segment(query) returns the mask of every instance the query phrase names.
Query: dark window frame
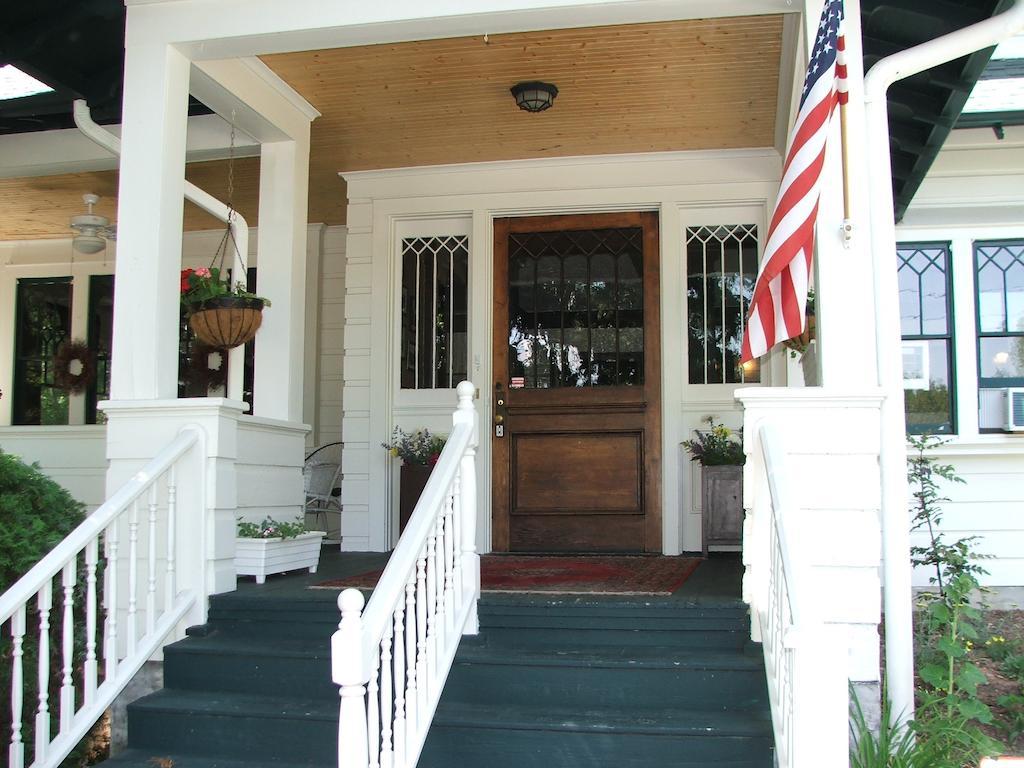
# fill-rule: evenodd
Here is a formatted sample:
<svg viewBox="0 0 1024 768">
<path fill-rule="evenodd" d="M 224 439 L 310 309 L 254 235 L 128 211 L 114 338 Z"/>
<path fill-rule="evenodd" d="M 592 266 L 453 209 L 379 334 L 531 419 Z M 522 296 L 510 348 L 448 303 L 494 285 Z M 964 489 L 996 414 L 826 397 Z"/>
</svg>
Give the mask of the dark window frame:
<svg viewBox="0 0 1024 768">
<path fill-rule="evenodd" d="M 972 264 L 973 268 L 976 334 L 976 358 L 979 389 L 1000 389 L 1012 387 L 1024 387 L 1024 376 L 1003 378 L 986 378 L 982 376 L 982 338 L 1024 338 L 1024 331 L 1010 331 L 1008 321 L 1006 332 L 983 331 L 981 319 L 981 304 L 979 270 L 979 249 L 989 247 L 1014 247 L 1022 250 L 1018 260 L 1024 264 L 1024 238 L 1003 238 L 988 240 L 973 240 L 972 245 Z M 982 428 L 982 432 L 989 431 L 1000 432 L 1000 429 L 988 429 Z M 1005 300 L 1004 302 L 1004 313 L 1008 312 Z"/>
<path fill-rule="evenodd" d="M 107 357 L 105 361 L 100 353 L 99 329 L 94 321 L 101 287 L 106 288 L 105 284 L 109 285 L 110 294 L 113 298 L 114 275 L 110 273 L 89 274 L 87 303 L 88 311 L 86 334 L 89 347 L 95 356 L 96 374 L 86 391 L 85 414 L 85 424 L 105 423 L 105 419 L 97 407 L 98 402 L 105 397 L 109 397 L 109 381 L 112 350 L 107 349 Z M 103 379 L 103 387 L 101 388 L 101 379 Z"/>
<path fill-rule="evenodd" d="M 900 252 L 906 250 L 922 251 L 939 249 L 943 251 L 944 259 L 946 330 L 945 334 L 903 334 L 901 329 L 901 341 L 946 341 L 946 363 L 949 382 L 949 430 L 941 429 L 945 425 L 937 424 L 916 425 L 913 429 L 908 423 L 907 432 L 911 434 L 935 433 L 940 434 L 958 434 L 957 374 L 955 363 L 956 358 L 955 353 L 956 346 L 953 295 L 953 263 L 951 241 L 909 241 L 896 243 L 897 267 L 897 280 L 900 271 L 905 265 Z M 919 307 L 922 300 L 919 292 L 918 297 Z"/>
<path fill-rule="evenodd" d="M 65 286 L 68 292 L 67 325 L 66 340 L 72 337 L 72 327 L 73 305 L 72 300 L 73 276 L 66 276 L 17 278 L 15 286 L 15 315 L 12 376 L 11 411 L 11 424 L 18 426 L 41 426 L 42 422 L 26 421 L 24 413 L 26 395 L 21 375 L 24 364 L 21 346 L 21 335 L 20 331 L 23 321 L 22 315 L 25 310 L 22 299 L 22 286 L 48 284 Z"/>
</svg>

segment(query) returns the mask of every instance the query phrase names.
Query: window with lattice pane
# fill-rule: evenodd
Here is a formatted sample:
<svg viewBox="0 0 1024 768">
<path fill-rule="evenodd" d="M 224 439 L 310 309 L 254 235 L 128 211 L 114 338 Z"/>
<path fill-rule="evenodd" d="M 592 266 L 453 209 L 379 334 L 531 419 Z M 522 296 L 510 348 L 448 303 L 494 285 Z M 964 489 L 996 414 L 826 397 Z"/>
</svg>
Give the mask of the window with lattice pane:
<svg viewBox="0 0 1024 768">
<path fill-rule="evenodd" d="M 401 243 L 402 274 L 401 285 L 401 325 L 400 380 L 402 389 L 452 388 L 467 377 L 468 337 L 468 237 L 464 235 L 434 235 L 402 238 Z"/>
<path fill-rule="evenodd" d="M 975 243 L 975 255 L 978 333 L 979 386 L 983 388 L 1024 387 L 1024 240 L 980 241 Z"/>
<path fill-rule="evenodd" d="M 749 304 L 756 280 L 758 265 L 758 242 L 756 224 L 688 227 L 686 233 L 688 367 L 690 384 L 752 383 L 761 381 L 758 360 L 741 366 L 741 348 Z"/>
<path fill-rule="evenodd" d="M 955 389 L 954 382 L 950 260 L 949 243 L 904 243 L 897 246 L 897 262 L 900 303 L 904 393 L 907 431 L 913 433 L 951 433 L 955 431 Z"/>
</svg>

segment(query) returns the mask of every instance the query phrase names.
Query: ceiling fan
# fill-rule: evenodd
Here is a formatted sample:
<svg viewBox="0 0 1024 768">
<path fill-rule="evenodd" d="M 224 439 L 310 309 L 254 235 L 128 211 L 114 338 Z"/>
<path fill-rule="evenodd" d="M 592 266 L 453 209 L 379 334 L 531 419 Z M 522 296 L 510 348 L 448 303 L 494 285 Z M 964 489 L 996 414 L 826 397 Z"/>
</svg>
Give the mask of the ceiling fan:
<svg viewBox="0 0 1024 768">
<path fill-rule="evenodd" d="M 87 213 L 77 215 L 72 217 L 70 221 L 70 226 L 76 233 L 72 242 L 73 248 L 83 254 L 94 254 L 102 250 L 106 247 L 105 239 L 116 240 L 116 229 L 110 222 L 108 218 L 94 213 L 92 208 L 100 199 L 98 195 L 88 193 L 83 195 L 83 200 L 87 207 Z"/>
</svg>

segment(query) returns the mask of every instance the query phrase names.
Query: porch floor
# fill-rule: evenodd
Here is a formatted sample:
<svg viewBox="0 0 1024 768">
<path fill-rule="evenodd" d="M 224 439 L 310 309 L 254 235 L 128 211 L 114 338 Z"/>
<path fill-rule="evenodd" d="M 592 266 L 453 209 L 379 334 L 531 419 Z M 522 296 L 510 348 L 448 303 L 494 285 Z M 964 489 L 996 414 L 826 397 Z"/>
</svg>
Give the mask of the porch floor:
<svg viewBox="0 0 1024 768">
<path fill-rule="evenodd" d="M 336 546 L 328 545 L 322 549 L 318 572 L 314 574 L 303 571 L 267 576 L 264 585 L 257 585 L 253 577 L 240 577 L 236 594 L 240 597 L 335 602 L 338 593 L 330 589 L 311 590 L 306 587 L 326 581 L 346 578 L 385 567 L 391 553 L 363 552 L 340 552 Z M 671 596 L 643 596 L 643 601 L 674 601 L 690 603 L 709 603 L 736 602 L 740 599 L 743 568 L 740 553 L 712 552 Z M 574 598 L 631 602 L 636 601 L 636 596 L 573 595 Z M 488 598 L 500 597 L 493 594 Z"/>
</svg>

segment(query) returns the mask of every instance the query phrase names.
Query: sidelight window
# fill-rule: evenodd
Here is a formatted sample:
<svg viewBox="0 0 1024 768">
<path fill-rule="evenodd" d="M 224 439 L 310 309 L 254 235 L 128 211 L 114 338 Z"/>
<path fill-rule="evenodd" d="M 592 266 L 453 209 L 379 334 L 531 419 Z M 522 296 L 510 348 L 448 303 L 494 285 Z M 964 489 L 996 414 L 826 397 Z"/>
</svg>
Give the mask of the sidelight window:
<svg viewBox="0 0 1024 768">
<path fill-rule="evenodd" d="M 464 235 L 436 235 L 402 238 L 401 243 L 402 264 L 401 327 L 401 388 L 406 389 L 452 388 L 467 377 L 468 335 L 468 237 Z"/>
<path fill-rule="evenodd" d="M 756 360 L 742 367 L 740 360 L 745 321 L 757 276 L 758 262 L 757 228 L 754 224 L 738 225 L 687 227 L 686 236 L 689 384 L 722 384 L 760 382 L 760 371 Z"/>
</svg>

